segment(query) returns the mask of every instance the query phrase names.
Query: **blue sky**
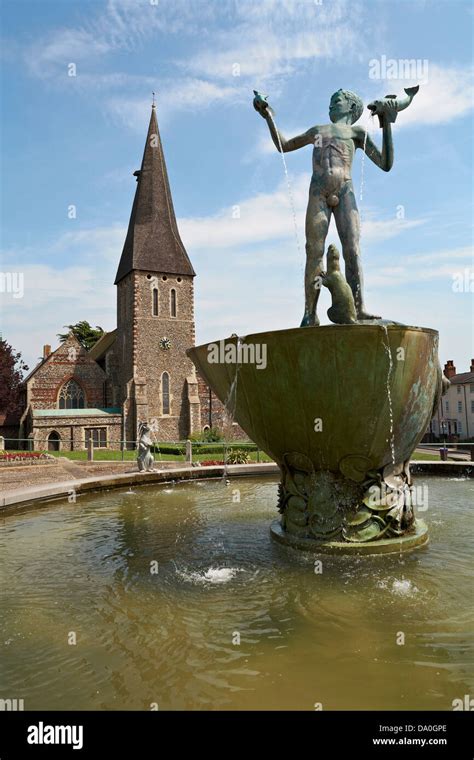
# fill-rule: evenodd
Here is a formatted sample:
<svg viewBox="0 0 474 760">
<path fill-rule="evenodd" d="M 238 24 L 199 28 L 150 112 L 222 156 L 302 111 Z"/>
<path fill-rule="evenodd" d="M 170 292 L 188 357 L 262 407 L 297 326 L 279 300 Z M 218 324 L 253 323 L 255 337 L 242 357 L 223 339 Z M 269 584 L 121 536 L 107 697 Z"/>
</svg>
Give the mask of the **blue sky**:
<svg viewBox="0 0 474 760">
<path fill-rule="evenodd" d="M 268 92 L 280 128 L 287 137 L 326 121 L 330 95 L 341 86 L 357 92 L 365 102 L 416 83 L 401 71 L 395 81 L 370 78 L 370 61 L 410 59 L 427 62 L 419 94 L 394 125 L 395 164 L 387 175 L 366 159 L 361 192 L 362 152 L 356 153 L 353 175 L 363 221 L 361 245 L 368 307 L 386 318 L 439 329 L 441 362 L 453 358 L 459 372 L 467 370 L 472 355 L 472 293 L 468 291 L 472 269 L 472 3 L 464 0 L 364 0 L 360 2 L 296 0 L 103 0 L 72 1 L 2 0 L 2 144 L 1 271 L 24 274 L 24 297 L 2 292 L 1 332 L 32 366 L 40 355 L 43 343 L 57 344 L 56 334 L 64 325 L 84 318 L 109 330 L 115 327 L 114 281 L 136 185 L 132 172 L 139 167 L 149 119 L 152 89 L 157 92 L 157 111 L 181 234 L 196 270 L 197 342 L 298 325 L 303 312 L 304 216 L 311 169 L 311 147 L 287 155 L 298 223 L 298 249 L 281 159 L 271 143 L 265 124 L 252 107 L 252 89 Z M 325 324 L 330 294 L 323 291 L 319 311 Z M 381 134 L 365 113 L 362 119 L 380 145 Z M 458 292 L 453 285 L 455 275 L 462 274 L 468 287 Z M 68 218 L 69 205 L 76 205 L 77 218 Z M 67 76 L 70 63 L 76 66 L 76 76 Z M 333 228 L 327 242 L 338 242 Z"/>
</svg>

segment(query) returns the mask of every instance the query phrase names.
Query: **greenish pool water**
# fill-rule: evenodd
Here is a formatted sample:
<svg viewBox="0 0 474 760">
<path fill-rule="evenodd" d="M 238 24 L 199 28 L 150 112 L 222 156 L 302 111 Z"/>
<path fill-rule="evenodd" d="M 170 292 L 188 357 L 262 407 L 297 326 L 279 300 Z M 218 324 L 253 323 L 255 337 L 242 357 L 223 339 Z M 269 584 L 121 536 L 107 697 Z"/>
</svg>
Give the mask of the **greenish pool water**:
<svg viewBox="0 0 474 760">
<path fill-rule="evenodd" d="M 429 509 L 422 514 L 430 529 L 430 545 L 402 556 L 340 557 L 321 555 L 323 573 L 315 573 L 314 559 L 272 542 L 268 527 L 276 515 L 277 484 L 274 478 L 236 478 L 227 485 L 223 480 L 137 488 L 135 494 L 117 490 L 79 497 L 76 504 L 58 502 L 25 513 L 3 517 L 0 544 L 3 570 L 0 631 L 2 645 L 0 698 L 24 698 L 25 709 L 115 709 L 148 710 L 152 704 L 162 710 L 189 709 L 314 709 L 317 702 L 325 709 L 452 709 L 452 700 L 473 693 L 473 481 L 454 478 L 418 477 L 415 484 L 428 486 Z"/>
</svg>

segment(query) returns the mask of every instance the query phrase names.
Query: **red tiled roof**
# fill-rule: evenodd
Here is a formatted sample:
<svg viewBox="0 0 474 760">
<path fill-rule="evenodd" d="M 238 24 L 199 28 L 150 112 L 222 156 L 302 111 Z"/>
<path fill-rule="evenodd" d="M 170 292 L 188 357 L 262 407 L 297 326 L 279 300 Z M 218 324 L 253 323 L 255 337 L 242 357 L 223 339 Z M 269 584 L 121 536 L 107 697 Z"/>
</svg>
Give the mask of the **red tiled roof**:
<svg viewBox="0 0 474 760">
<path fill-rule="evenodd" d="M 468 372 L 462 373 L 457 374 L 450 378 L 451 384 L 461 384 L 474 383 L 474 372 Z"/>
</svg>

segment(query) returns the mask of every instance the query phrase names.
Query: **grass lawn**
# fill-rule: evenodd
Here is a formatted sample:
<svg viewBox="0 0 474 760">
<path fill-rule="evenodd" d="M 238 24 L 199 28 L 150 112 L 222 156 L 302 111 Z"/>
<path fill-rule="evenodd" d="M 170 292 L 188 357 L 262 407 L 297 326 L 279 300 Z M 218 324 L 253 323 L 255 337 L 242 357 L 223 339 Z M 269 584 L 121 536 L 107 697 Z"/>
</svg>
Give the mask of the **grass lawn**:
<svg viewBox="0 0 474 760">
<path fill-rule="evenodd" d="M 135 461 L 137 456 L 136 450 L 126 450 L 122 452 L 118 450 L 102 449 L 94 449 L 94 461 Z M 212 447 L 213 451 L 208 450 L 204 453 L 198 453 L 195 447 L 193 451 L 193 461 L 207 461 L 211 460 L 220 461 L 224 460 L 224 454 L 222 445 L 217 445 Z M 87 451 L 69 451 L 47 452 L 56 457 L 65 457 L 70 460 L 77 461 L 87 461 Z M 181 454 L 159 453 L 155 451 L 154 456 L 156 462 L 163 461 L 181 462 L 185 463 L 185 455 Z M 272 462 L 271 458 L 261 451 L 258 454 L 256 450 L 248 451 L 249 461 L 254 462 Z M 206 443 L 206 448 L 209 449 L 210 445 Z M 240 448 L 237 444 L 234 448 Z M 12 450 L 7 453 L 14 453 Z"/>
<path fill-rule="evenodd" d="M 122 452 L 117 450 L 103 449 L 96 449 L 94 452 L 94 461 L 135 461 L 137 454 L 135 450 L 125 450 L 122 457 Z M 204 461 L 213 460 L 222 461 L 224 457 L 223 448 L 221 444 L 216 444 L 212 452 L 207 451 L 201 454 L 196 452 L 197 446 L 193 448 L 193 461 Z M 65 457 L 71 460 L 82 461 L 87 461 L 87 452 L 85 451 L 73 451 L 47 452 L 56 457 Z M 423 452 L 415 451 L 412 456 L 412 461 L 439 461 L 439 452 Z M 185 462 L 185 458 L 184 454 L 176 454 L 162 453 L 160 457 L 157 451 L 154 455 L 156 463 L 160 461 Z M 273 460 L 269 456 L 262 451 L 252 450 L 248 452 L 250 462 L 270 462 Z M 233 444 L 233 448 L 239 448 L 238 444 Z M 210 448 L 210 444 L 206 444 L 206 448 Z M 16 453 L 13 451 L 8 451 L 8 453 Z M 163 443 L 163 448 L 167 445 Z"/>
</svg>

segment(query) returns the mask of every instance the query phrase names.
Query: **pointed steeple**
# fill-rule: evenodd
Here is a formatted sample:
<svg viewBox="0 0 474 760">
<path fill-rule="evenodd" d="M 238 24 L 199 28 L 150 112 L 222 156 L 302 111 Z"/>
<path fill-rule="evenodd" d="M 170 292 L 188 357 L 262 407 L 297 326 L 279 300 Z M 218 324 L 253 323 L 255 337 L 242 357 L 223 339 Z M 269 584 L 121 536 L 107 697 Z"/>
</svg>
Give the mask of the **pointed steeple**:
<svg viewBox="0 0 474 760">
<path fill-rule="evenodd" d="M 153 104 L 141 169 L 134 174 L 137 178 L 137 186 L 127 233 L 115 281 L 115 285 L 133 270 L 146 270 L 171 274 L 195 276 L 195 273 L 180 237 L 175 216 L 161 140 L 158 127 L 155 107 Z"/>
</svg>

